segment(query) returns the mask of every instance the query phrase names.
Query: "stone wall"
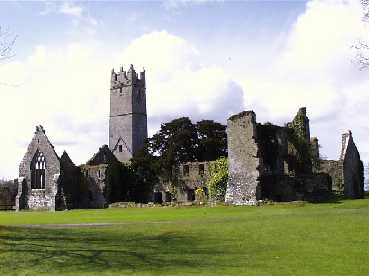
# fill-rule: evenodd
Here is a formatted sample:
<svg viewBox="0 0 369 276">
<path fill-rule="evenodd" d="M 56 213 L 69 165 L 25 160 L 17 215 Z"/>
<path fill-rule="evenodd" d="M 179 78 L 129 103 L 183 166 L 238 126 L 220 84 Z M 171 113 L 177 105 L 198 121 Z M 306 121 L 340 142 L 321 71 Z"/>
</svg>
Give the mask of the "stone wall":
<svg viewBox="0 0 369 276">
<path fill-rule="evenodd" d="M 227 124 L 228 150 L 229 172 L 229 178 L 227 186 L 227 190 L 225 200 L 227 204 L 241 205 L 256 204 L 256 201 L 261 198 L 261 189 L 259 181 L 259 167 L 261 164 L 259 156 L 259 149 L 257 143 L 257 135 L 256 116 L 253 111 L 245 111 L 233 116 L 228 119 Z"/>
<path fill-rule="evenodd" d="M 0 210 L 8 210 L 12 209 L 15 205 L 15 200 L 17 193 L 18 189 L 17 185 L 18 184 L 13 181 L 7 181 L 1 182 L 0 180 Z"/>
<path fill-rule="evenodd" d="M 349 132 L 343 135 L 343 139 L 342 143 L 343 147 L 341 158 L 343 162 L 344 192 L 345 196 L 349 198 L 362 198 L 364 195 L 364 170 L 362 161 L 360 159 L 360 155 L 354 142 L 352 137 L 351 130 Z"/>
<path fill-rule="evenodd" d="M 332 182 L 332 190 L 337 193 L 343 195 L 348 198 L 362 198 L 364 195 L 364 173 L 363 164 L 360 159 L 360 155 L 356 146 L 353 140 L 351 130 L 346 133 L 342 134 L 342 140 L 341 151 L 339 160 L 320 160 L 320 172 L 328 173 L 331 178 Z"/>
<path fill-rule="evenodd" d="M 81 169 L 74 164 L 67 153 L 64 151 L 60 159 L 61 168 L 60 185 L 63 191 L 65 202 L 67 209 L 75 209 L 88 208 L 89 206 L 88 190 L 87 183 L 83 179 Z"/>
<path fill-rule="evenodd" d="M 338 194 L 343 194 L 344 190 L 343 173 L 343 162 L 338 160 L 320 160 L 320 164 L 319 169 L 320 172 L 328 174 L 330 176 L 332 184 L 332 191 Z"/>
<path fill-rule="evenodd" d="M 300 108 L 293 121 L 287 124 L 288 132 L 288 158 L 289 174 L 299 175 L 303 174 L 307 175 L 312 173 L 312 166 L 310 141 L 310 132 L 309 119 L 307 116 L 305 107 Z"/>
<path fill-rule="evenodd" d="M 330 195 L 331 189 L 331 181 L 329 175 L 325 173 L 312 173 L 310 134 L 309 122 L 305 108 L 301 108 L 292 122 L 283 127 L 270 124 L 257 124 L 255 113 L 251 111 L 246 111 L 229 118 L 227 130 L 228 138 L 228 151 L 229 177 L 226 195 L 226 203 L 237 205 L 246 204 L 256 204 L 257 200 L 264 199 L 270 199 L 275 201 L 310 200 L 320 200 Z"/>
<path fill-rule="evenodd" d="M 160 179 L 160 183 L 154 190 L 154 195 L 153 201 L 158 203 L 165 202 L 169 202 L 173 200 L 180 202 L 188 202 L 192 201 L 197 200 L 195 192 L 197 188 L 202 188 L 207 196 L 208 190 L 207 192 L 206 182 L 209 176 L 209 166 L 210 162 L 188 162 L 179 165 L 176 169 L 176 179 L 174 184 L 168 180 Z"/>
<path fill-rule="evenodd" d="M 328 174 L 322 173 L 317 174 L 303 175 L 296 176 L 282 175 L 265 175 L 261 176 L 260 181 L 262 189 L 262 199 L 266 199 L 276 201 L 289 202 L 287 201 L 301 200 L 316 201 L 323 200 L 331 194 L 332 187 L 331 186 L 331 179 Z"/>
<path fill-rule="evenodd" d="M 84 165 L 80 167 L 85 185 L 88 191 L 89 208 L 102 208 L 113 202 L 125 200 L 125 194 L 127 193 L 122 169 L 122 165 L 111 151 L 107 145 L 103 145 L 95 155 Z"/>
<path fill-rule="evenodd" d="M 16 203 L 17 208 L 34 209 L 45 209 L 53 210 L 62 208 L 62 206 L 55 206 L 56 198 L 61 196 L 57 193 L 62 193 L 58 186 L 58 184 L 60 173 L 60 165 L 59 158 L 55 151 L 53 146 L 47 137 L 45 131 L 42 126 L 37 126 L 35 134 L 28 147 L 25 155 L 19 167 L 19 175 L 21 179 L 18 184 L 19 185 L 17 199 L 23 198 L 24 200 L 21 205 L 20 202 Z M 31 166 L 35 159 L 41 152 L 44 156 L 46 165 L 45 170 L 44 187 L 40 189 L 32 188 L 32 175 Z"/>
<path fill-rule="evenodd" d="M 288 153 L 288 139 L 287 128 L 278 126 L 269 123 L 265 124 L 257 124 L 257 143 L 259 148 L 260 164 L 259 170 L 261 174 L 273 174 L 282 175 L 288 172 L 288 165 L 287 161 Z"/>
<path fill-rule="evenodd" d="M 147 137 L 147 125 L 146 102 L 146 93 L 145 72 L 141 72 L 139 78 L 132 65 L 127 73 L 121 68 L 117 74 L 113 69 L 111 75 L 110 104 L 109 135 L 109 147 L 120 162 L 128 162 L 136 152 L 138 152 L 142 148 Z"/>
<path fill-rule="evenodd" d="M 107 172 L 108 164 L 100 164 L 98 165 L 83 165 L 81 168 L 83 175 L 87 185 L 88 193 L 88 208 L 103 208 L 107 206 L 109 202 L 108 203 L 108 198 L 107 193 L 109 193 L 108 189 L 109 185 L 107 177 Z"/>
</svg>

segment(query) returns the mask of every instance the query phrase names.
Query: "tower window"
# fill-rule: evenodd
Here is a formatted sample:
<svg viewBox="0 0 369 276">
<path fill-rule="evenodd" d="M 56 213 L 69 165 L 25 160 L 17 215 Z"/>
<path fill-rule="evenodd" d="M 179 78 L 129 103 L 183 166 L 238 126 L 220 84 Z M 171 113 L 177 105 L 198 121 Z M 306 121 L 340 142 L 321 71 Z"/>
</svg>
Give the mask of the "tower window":
<svg viewBox="0 0 369 276">
<path fill-rule="evenodd" d="M 121 146 L 120 144 L 118 148 L 120 149 L 118 149 L 120 153 L 121 152 L 123 151 L 123 149 L 122 144 Z"/>
<path fill-rule="evenodd" d="M 198 168 L 199 172 L 200 177 L 201 176 L 204 176 L 204 164 L 199 164 Z"/>
<path fill-rule="evenodd" d="M 184 165 L 183 168 L 183 176 L 189 176 L 189 165 Z"/>
<path fill-rule="evenodd" d="M 46 161 L 44 156 L 42 152 L 37 151 L 31 163 L 31 188 L 34 189 L 45 189 Z"/>
</svg>

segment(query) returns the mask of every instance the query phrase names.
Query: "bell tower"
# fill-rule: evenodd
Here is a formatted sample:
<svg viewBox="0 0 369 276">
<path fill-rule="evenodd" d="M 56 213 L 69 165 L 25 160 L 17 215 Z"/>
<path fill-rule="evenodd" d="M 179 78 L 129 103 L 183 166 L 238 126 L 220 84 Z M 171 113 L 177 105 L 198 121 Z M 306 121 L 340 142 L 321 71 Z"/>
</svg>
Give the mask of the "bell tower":
<svg viewBox="0 0 369 276">
<path fill-rule="evenodd" d="M 127 73 L 122 66 L 117 74 L 113 68 L 111 75 L 110 98 L 109 138 L 109 148 L 120 162 L 127 162 L 132 158 L 135 153 L 143 148 L 145 140 L 147 137 L 147 124 L 146 101 L 145 71 L 141 72 L 139 77 L 132 64 Z"/>
</svg>

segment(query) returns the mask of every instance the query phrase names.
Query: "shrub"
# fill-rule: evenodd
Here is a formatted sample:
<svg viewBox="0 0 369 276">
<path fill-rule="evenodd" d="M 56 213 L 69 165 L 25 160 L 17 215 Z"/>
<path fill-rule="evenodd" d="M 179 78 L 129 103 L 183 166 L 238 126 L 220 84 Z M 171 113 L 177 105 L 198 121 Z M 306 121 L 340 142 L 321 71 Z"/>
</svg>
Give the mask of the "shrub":
<svg viewBox="0 0 369 276">
<path fill-rule="evenodd" d="M 199 203 L 204 203 L 208 200 L 207 199 L 204 189 L 202 187 L 198 187 L 195 191 L 196 201 Z"/>
<path fill-rule="evenodd" d="M 224 201 L 226 191 L 228 176 L 228 168 L 227 159 L 223 157 L 222 157 L 214 161 L 209 164 L 209 177 L 206 183 L 207 187 L 208 187 L 209 195 L 210 200 L 215 201 Z"/>
</svg>

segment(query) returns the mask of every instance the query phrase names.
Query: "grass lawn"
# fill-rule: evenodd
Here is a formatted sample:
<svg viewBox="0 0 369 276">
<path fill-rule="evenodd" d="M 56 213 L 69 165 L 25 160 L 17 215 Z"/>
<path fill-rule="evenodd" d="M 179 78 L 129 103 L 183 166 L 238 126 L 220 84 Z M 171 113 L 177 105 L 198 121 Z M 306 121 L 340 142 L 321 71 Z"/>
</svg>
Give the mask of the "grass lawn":
<svg viewBox="0 0 369 276">
<path fill-rule="evenodd" d="M 369 199 L 321 204 L 294 203 L 271 205 L 259 207 L 230 207 L 144 208 L 92 210 L 77 210 L 53 213 L 47 212 L 0 212 L 0 275 L 119 275 L 123 274 L 138 275 L 336 275 L 369 275 Z M 114 223 L 106 226 L 93 225 L 76 227 L 56 225 L 81 223 Z M 29 227 L 30 223 L 37 226 Z"/>
</svg>

